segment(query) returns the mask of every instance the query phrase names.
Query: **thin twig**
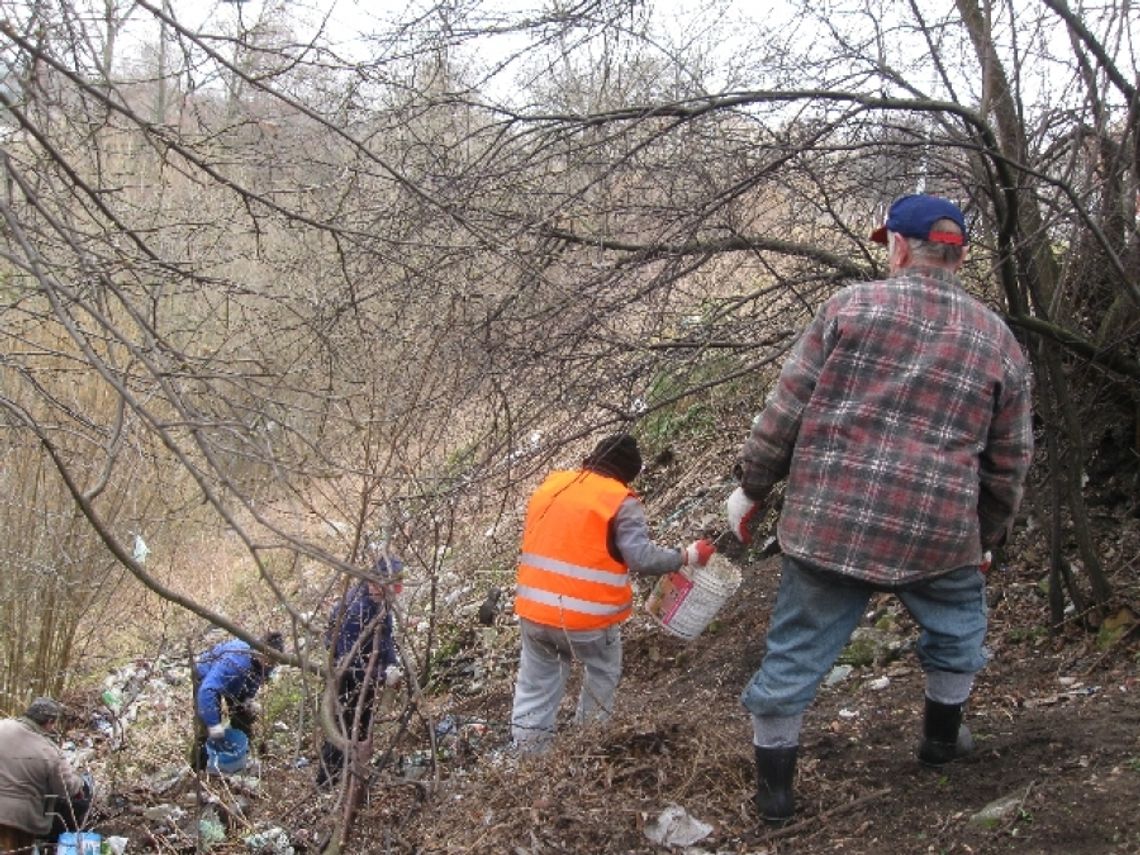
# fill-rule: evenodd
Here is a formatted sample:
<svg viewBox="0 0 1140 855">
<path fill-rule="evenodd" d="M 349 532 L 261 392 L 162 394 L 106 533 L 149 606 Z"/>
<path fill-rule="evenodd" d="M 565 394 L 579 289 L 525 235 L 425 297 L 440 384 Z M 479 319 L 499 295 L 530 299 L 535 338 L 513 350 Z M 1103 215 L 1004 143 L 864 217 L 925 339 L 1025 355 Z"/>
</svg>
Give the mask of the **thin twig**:
<svg viewBox="0 0 1140 855">
<path fill-rule="evenodd" d="M 814 823 L 822 823 L 837 815 L 843 814 L 884 796 L 893 791 L 890 787 L 885 787 L 825 811 L 807 817 L 795 823 L 782 828 L 773 830 L 761 836 L 762 841 L 774 840 L 795 835 Z"/>
</svg>

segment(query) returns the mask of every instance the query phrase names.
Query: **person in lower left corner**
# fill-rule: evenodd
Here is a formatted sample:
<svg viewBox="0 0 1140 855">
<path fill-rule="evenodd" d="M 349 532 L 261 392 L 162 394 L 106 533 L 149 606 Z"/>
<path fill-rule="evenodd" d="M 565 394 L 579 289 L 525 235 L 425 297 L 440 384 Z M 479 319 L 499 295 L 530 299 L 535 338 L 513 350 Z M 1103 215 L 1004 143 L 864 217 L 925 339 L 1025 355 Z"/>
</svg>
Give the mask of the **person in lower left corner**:
<svg viewBox="0 0 1140 855">
<path fill-rule="evenodd" d="M 85 821 L 91 805 L 92 789 L 90 778 L 76 773 L 52 738 L 63 712 L 61 705 L 51 698 L 41 697 L 33 701 L 22 716 L 0 720 L 0 852 L 31 852 L 36 840 L 46 840 L 53 844 L 64 831 L 77 831 Z"/>
<path fill-rule="evenodd" d="M 579 469 L 552 472 L 531 496 L 527 509 L 518 568 L 515 609 L 519 618 L 522 649 L 511 718 L 513 744 L 523 753 L 542 753 L 553 740 L 557 713 L 573 659 L 583 662 L 585 670 L 575 719 L 580 723 L 606 721 L 611 714 L 622 669 L 621 623 L 631 615 L 633 600 L 630 572 L 651 576 L 663 576 L 685 567 L 704 566 L 716 551 L 708 540 L 699 540 L 682 549 L 661 547 L 651 541 L 643 505 L 630 485 L 642 469 L 642 459 L 635 437 L 620 433 L 601 440 Z"/>
<path fill-rule="evenodd" d="M 205 770 L 208 760 L 206 746 L 208 741 L 220 747 L 224 746 L 227 716 L 231 728 L 243 732 L 252 742 L 254 726 L 259 710 L 255 697 L 264 682 L 273 672 L 275 664 L 268 654 L 254 649 L 246 641 L 233 639 L 216 645 L 199 657 L 195 665 L 194 678 L 194 697 L 196 716 L 195 745 L 193 755 L 194 769 Z M 284 651 L 284 639 L 280 632 L 272 631 L 265 634 L 261 640 L 264 647 L 280 652 Z"/>
</svg>

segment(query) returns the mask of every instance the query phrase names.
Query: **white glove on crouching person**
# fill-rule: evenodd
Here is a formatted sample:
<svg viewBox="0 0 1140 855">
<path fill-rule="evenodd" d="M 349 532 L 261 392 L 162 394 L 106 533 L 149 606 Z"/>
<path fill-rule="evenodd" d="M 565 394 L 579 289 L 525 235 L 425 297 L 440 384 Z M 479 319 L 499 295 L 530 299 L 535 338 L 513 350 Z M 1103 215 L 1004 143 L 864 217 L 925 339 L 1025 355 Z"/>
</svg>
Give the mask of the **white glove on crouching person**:
<svg viewBox="0 0 1140 855">
<path fill-rule="evenodd" d="M 732 532 L 741 543 L 747 545 L 752 541 L 752 528 L 756 524 L 761 505 L 747 496 L 742 487 L 737 487 L 730 495 L 726 503 L 726 512 L 729 526 Z"/>
<path fill-rule="evenodd" d="M 226 728 L 222 722 L 208 727 L 207 733 L 209 741 L 216 742 L 221 742 L 225 736 Z"/>
<path fill-rule="evenodd" d="M 396 665 L 390 665 L 385 669 L 384 676 L 384 685 L 393 688 L 400 686 L 403 680 L 403 673 L 401 668 Z"/>
</svg>

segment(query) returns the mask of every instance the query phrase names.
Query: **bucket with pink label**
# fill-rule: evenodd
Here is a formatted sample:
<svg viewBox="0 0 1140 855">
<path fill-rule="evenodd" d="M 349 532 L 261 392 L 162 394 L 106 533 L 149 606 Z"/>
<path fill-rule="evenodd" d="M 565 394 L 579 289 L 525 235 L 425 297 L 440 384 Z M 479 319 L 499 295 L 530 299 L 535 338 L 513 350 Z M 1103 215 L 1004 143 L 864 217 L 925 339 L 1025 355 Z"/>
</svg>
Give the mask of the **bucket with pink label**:
<svg viewBox="0 0 1140 855">
<path fill-rule="evenodd" d="M 646 601 L 646 611 L 668 632 L 685 640 L 699 636 L 741 584 L 741 573 L 733 563 L 719 554 L 714 554 L 706 565 L 685 569 L 660 577 Z"/>
</svg>

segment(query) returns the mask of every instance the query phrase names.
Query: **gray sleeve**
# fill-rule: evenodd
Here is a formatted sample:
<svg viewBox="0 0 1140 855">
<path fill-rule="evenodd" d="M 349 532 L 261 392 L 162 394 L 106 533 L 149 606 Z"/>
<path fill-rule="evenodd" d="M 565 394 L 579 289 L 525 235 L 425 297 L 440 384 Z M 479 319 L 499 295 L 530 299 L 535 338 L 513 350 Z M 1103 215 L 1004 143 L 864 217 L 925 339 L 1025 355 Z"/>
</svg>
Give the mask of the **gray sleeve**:
<svg viewBox="0 0 1140 855">
<path fill-rule="evenodd" d="M 647 523 L 642 504 L 638 499 L 630 497 L 621 504 L 613 522 L 615 545 L 632 572 L 643 575 L 658 576 L 678 570 L 681 566 L 681 553 L 679 549 L 660 547 L 651 542 Z"/>
</svg>

